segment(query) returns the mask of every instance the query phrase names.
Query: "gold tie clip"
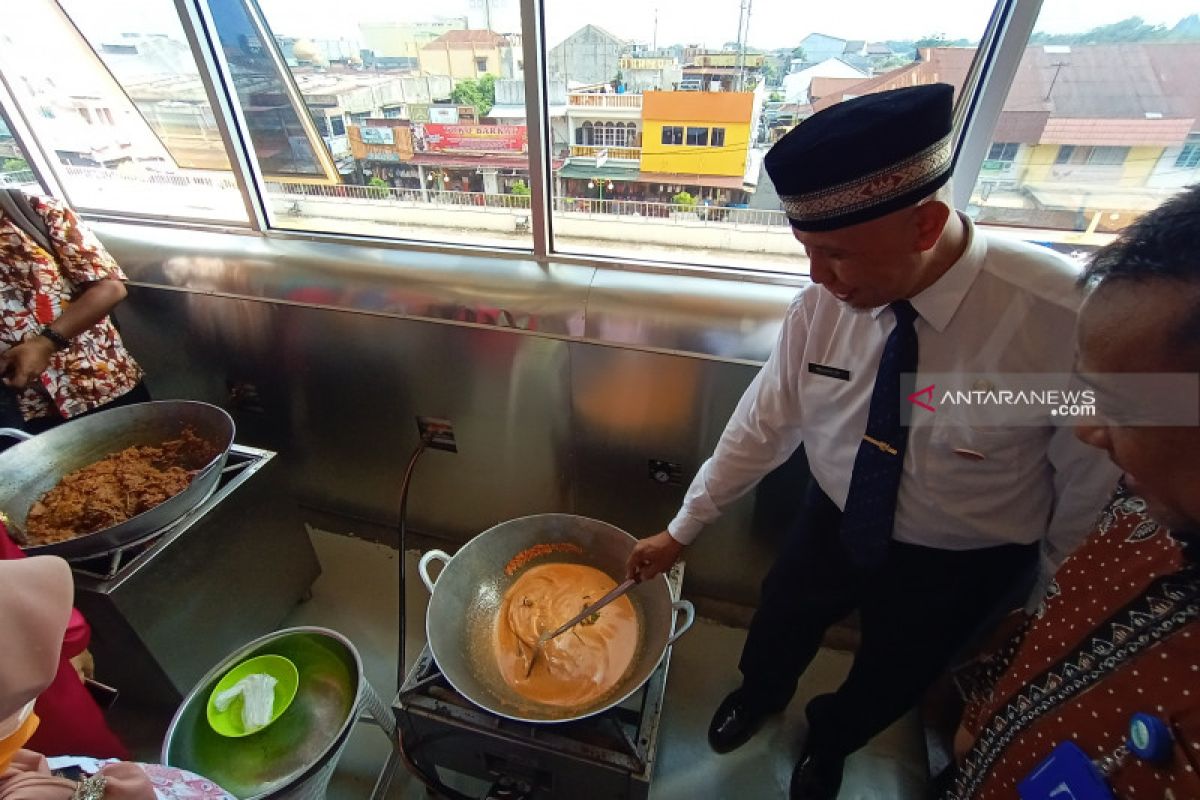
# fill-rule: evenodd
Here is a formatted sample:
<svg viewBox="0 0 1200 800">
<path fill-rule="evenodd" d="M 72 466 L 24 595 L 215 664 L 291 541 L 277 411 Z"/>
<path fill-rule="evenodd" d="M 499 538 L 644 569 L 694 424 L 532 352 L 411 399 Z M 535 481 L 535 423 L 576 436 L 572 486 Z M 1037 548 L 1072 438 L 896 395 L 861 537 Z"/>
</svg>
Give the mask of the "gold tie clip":
<svg viewBox="0 0 1200 800">
<path fill-rule="evenodd" d="M 864 435 L 863 439 L 888 454 L 894 456 L 898 455 L 898 450 L 886 442 L 876 439 L 868 435 Z"/>
</svg>

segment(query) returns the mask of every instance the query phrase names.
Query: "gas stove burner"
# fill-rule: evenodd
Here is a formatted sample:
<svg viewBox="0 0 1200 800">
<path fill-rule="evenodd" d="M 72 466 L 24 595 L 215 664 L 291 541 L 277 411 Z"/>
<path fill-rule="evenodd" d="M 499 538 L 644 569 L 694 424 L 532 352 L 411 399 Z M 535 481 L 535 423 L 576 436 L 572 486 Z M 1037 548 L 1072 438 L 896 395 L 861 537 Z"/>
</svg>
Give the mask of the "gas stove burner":
<svg viewBox="0 0 1200 800">
<path fill-rule="evenodd" d="M 483 797 L 511 800 L 545 800 L 564 797 L 603 797 L 618 800 L 646 800 L 655 760 L 670 654 L 670 649 L 642 688 L 620 704 L 591 717 L 567 723 L 541 724 L 510 720 L 480 708 L 455 691 L 440 672 L 427 644 L 407 677 L 394 705 L 406 754 L 421 772 L 442 782 L 458 775 L 485 788 Z M 684 568 L 680 563 L 668 575 L 672 597 L 678 600 Z"/>
</svg>

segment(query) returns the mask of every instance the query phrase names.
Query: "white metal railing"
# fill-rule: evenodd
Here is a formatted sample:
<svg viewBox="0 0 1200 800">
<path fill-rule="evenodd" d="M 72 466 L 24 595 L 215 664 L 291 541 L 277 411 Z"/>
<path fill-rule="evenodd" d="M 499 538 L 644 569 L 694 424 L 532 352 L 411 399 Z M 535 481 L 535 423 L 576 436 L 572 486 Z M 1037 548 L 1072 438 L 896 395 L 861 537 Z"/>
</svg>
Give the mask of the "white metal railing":
<svg viewBox="0 0 1200 800">
<path fill-rule="evenodd" d="M 607 151 L 607 158 L 615 160 L 624 160 L 639 161 L 641 156 L 641 148 L 621 145 L 570 145 L 571 157 L 595 158 L 600 152 Z"/>
<path fill-rule="evenodd" d="M 315 198 L 347 200 L 388 204 L 403 203 L 431 204 L 442 206 L 530 209 L 530 197 L 522 195 L 430 189 L 421 189 L 344 185 L 331 186 L 276 182 L 268 182 L 265 187 L 269 195 L 285 195 L 291 198 Z"/>
<path fill-rule="evenodd" d="M 269 181 L 264 185 L 269 196 L 295 203 L 295 213 L 316 213 L 298 206 L 304 200 L 335 201 L 381 205 L 399 205 L 518 210 L 530 210 L 530 197 L 526 195 L 459 191 L 430 188 L 401 188 L 349 185 L 322 185 Z M 783 228 L 789 224 L 783 211 L 705 205 L 701 203 L 685 205 L 661 202 L 555 196 L 552 205 L 554 213 L 574 215 L 589 215 L 634 222 L 661 222 L 667 224 L 718 224 Z M 198 188 L 237 191 L 231 177 L 146 173 L 126 173 L 100 168 L 64 166 L 65 174 L 81 178 L 113 180 L 144 186 L 174 187 L 187 192 Z"/>
<path fill-rule="evenodd" d="M 640 109 L 642 105 L 642 94 L 619 94 L 574 92 L 568 94 L 568 106 L 579 107 L 617 109 Z"/>
<path fill-rule="evenodd" d="M 14 185 L 21 186 L 25 185 L 36 184 L 37 180 L 32 170 L 28 169 L 5 172 L 0 172 L 0 186 L 10 186 Z"/>
<path fill-rule="evenodd" d="M 683 205 L 671 203 L 555 196 L 552 206 L 554 213 L 604 215 L 631 221 L 652 220 L 668 223 L 721 223 L 739 226 L 786 227 L 789 223 L 784 212 L 777 210 L 749 209 L 698 204 Z M 309 198 L 334 199 L 377 204 L 414 204 L 455 207 L 530 209 L 530 198 L 521 195 L 345 185 L 328 186 L 275 182 L 267 182 L 266 187 L 268 194 L 297 202 Z"/>
<path fill-rule="evenodd" d="M 239 191 L 238 186 L 231 176 L 219 175 L 214 176 L 167 173 L 139 172 L 126 172 L 96 167 L 88 167 L 73 165 L 63 165 L 62 169 L 65 175 L 78 178 L 113 180 L 144 185 L 174 186 L 182 188 L 191 187 L 222 190 Z"/>
</svg>

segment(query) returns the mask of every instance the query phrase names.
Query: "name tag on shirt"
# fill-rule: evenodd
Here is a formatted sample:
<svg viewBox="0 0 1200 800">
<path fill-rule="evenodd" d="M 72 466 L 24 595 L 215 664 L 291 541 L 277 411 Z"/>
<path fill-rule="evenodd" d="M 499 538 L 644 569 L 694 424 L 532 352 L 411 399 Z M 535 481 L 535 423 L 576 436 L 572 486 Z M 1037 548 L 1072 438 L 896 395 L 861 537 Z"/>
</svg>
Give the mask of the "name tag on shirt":
<svg viewBox="0 0 1200 800">
<path fill-rule="evenodd" d="M 825 365 L 809 362 L 807 370 L 811 373 L 844 381 L 850 381 L 851 377 L 850 371 L 843 369 Z"/>
</svg>

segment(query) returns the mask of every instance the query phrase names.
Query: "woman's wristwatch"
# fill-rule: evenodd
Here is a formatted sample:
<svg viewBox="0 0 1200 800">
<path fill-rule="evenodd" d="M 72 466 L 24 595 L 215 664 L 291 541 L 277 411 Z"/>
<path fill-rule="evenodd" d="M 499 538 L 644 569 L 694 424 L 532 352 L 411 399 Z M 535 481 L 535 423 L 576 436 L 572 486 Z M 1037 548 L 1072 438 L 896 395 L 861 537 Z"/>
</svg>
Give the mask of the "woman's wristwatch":
<svg viewBox="0 0 1200 800">
<path fill-rule="evenodd" d="M 70 347 L 70 340 L 52 329 L 50 325 L 46 325 L 39 331 L 39 335 L 48 339 L 54 344 L 56 350 L 64 350 Z"/>
</svg>

